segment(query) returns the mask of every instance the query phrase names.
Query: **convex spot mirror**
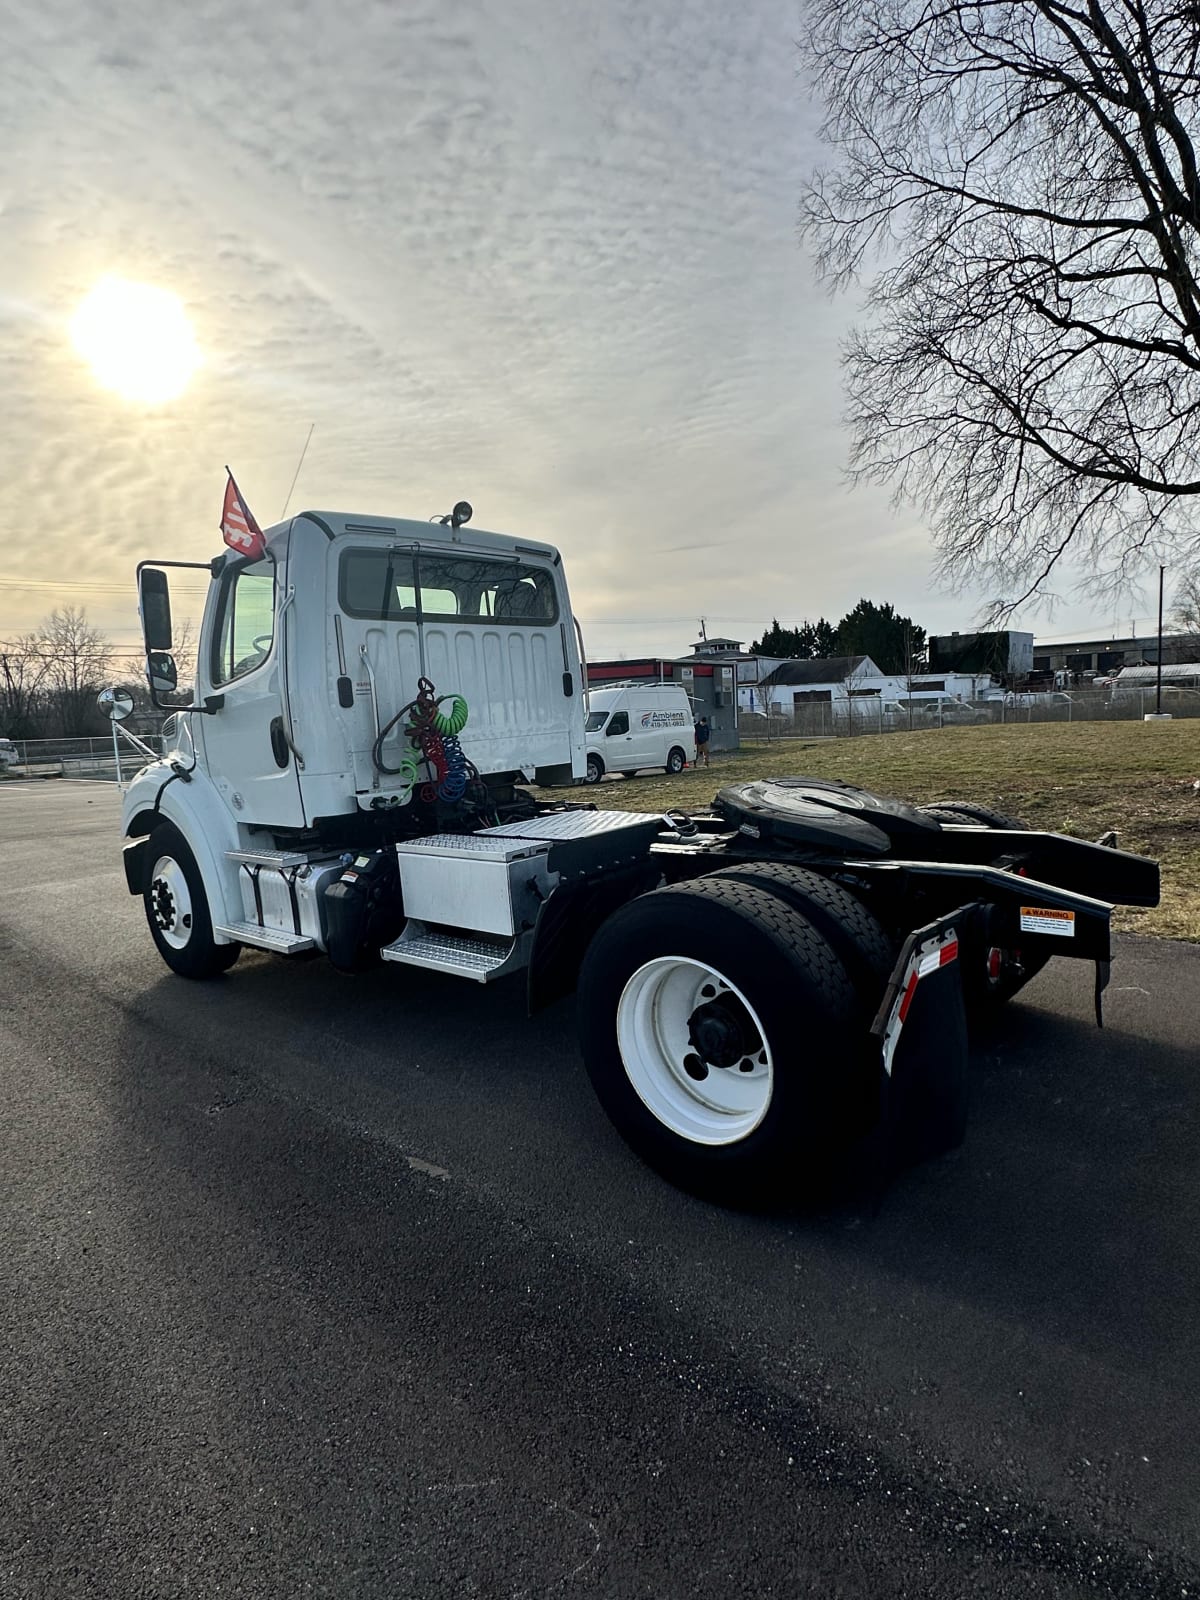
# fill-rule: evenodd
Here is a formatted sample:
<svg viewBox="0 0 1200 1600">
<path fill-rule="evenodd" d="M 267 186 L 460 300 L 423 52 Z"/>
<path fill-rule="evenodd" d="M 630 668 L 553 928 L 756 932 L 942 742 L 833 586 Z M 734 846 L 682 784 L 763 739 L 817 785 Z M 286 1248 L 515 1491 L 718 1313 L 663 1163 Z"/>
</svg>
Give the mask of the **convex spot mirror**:
<svg viewBox="0 0 1200 1600">
<path fill-rule="evenodd" d="M 153 690 L 157 693 L 170 693 L 176 691 L 178 684 L 178 672 L 174 658 L 167 652 L 151 652 L 147 657 L 147 676 Z"/>
<path fill-rule="evenodd" d="M 153 568 L 143 568 L 139 576 L 139 600 L 146 652 L 170 652 L 173 642 L 168 578 L 166 572 Z"/>
<path fill-rule="evenodd" d="M 122 721 L 131 713 L 134 707 L 133 697 L 128 690 L 118 687 L 108 687 L 97 696 L 97 704 L 101 712 L 114 722 Z"/>
</svg>

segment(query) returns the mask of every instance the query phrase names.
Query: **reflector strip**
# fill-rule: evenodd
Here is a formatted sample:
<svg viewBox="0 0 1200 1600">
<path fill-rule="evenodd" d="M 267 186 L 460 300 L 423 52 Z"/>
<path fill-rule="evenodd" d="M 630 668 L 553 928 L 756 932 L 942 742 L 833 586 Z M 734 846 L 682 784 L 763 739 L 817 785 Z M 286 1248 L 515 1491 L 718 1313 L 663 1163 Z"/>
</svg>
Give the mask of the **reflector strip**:
<svg viewBox="0 0 1200 1600">
<path fill-rule="evenodd" d="M 927 939 L 909 954 L 902 978 L 889 984 L 886 1018 L 883 1012 L 872 1030 L 880 1038 L 883 1070 L 887 1076 L 891 1077 L 895 1053 L 904 1025 L 922 978 L 956 961 L 959 955 L 959 943 L 955 929 L 951 926 Z"/>
<path fill-rule="evenodd" d="M 919 969 L 911 969 L 903 996 L 900 1003 L 898 1018 L 901 1025 L 905 1021 L 907 1014 L 916 991 L 921 973 Z"/>
</svg>

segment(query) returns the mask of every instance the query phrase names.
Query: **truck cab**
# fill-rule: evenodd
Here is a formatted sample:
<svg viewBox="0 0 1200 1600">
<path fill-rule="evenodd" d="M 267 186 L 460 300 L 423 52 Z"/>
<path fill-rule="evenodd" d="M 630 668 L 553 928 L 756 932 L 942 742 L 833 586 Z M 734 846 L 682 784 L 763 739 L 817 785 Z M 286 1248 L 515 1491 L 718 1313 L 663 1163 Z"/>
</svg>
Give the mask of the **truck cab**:
<svg viewBox="0 0 1200 1600">
<path fill-rule="evenodd" d="M 307 830 L 353 812 L 407 805 L 414 783 L 402 760 L 407 738 L 397 713 L 415 700 L 422 678 L 464 699 L 470 715 L 461 735 L 462 753 L 482 778 L 579 779 L 585 772 L 580 654 L 560 557 L 553 547 L 486 532 L 401 520 L 309 511 L 267 532 L 265 556 L 252 562 L 230 553 L 211 563 L 212 580 L 200 635 L 196 680 L 198 712 L 189 718 L 196 765 L 211 781 L 231 824 L 240 829 Z"/>
</svg>

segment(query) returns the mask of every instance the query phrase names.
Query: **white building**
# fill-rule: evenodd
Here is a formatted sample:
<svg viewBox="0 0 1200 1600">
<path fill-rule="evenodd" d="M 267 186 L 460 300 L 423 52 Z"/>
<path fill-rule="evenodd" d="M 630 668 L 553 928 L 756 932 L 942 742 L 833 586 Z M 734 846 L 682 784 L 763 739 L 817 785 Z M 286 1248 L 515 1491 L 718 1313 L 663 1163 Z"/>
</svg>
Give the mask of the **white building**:
<svg viewBox="0 0 1200 1600">
<path fill-rule="evenodd" d="M 882 672 L 869 656 L 785 660 L 770 666 L 756 684 L 741 684 L 738 691 L 739 705 L 742 709 L 766 714 L 769 706 L 771 715 L 788 715 L 795 707 L 810 704 L 834 704 L 858 697 L 898 698 L 904 680 Z"/>
<path fill-rule="evenodd" d="M 999 692 L 989 675 L 924 673 L 910 676 L 884 673 L 868 655 L 781 661 L 749 657 L 759 668 L 755 678 L 747 682 L 739 666 L 739 709 L 766 715 L 768 703 L 771 715 L 789 715 L 796 707 L 811 704 L 836 704 L 851 699 L 877 698 L 903 704 L 910 700 L 978 700 Z"/>
</svg>

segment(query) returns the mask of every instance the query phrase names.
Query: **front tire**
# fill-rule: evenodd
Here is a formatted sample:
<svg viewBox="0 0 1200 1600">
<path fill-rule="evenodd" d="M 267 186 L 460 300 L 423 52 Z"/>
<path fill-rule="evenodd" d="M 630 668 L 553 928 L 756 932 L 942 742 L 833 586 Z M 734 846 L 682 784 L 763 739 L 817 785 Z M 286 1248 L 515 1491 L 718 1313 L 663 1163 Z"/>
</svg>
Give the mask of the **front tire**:
<svg viewBox="0 0 1200 1600">
<path fill-rule="evenodd" d="M 242 952 L 239 944 L 217 944 L 213 935 L 211 916 L 200 870 L 185 837 L 173 824 L 163 822 L 153 831 L 146 845 L 147 876 L 142 898 L 151 935 L 164 961 L 177 975 L 202 980 L 230 969 Z"/>
<path fill-rule="evenodd" d="M 669 1180 L 691 1191 L 742 1203 L 810 1189 L 823 1175 L 829 1157 L 847 1145 L 858 1128 L 849 1108 L 859 1105 L 875 1069 L 851 982 L 829 943 L 778 897 L 750 884 L 712 879 L 644 894 L 607 920 L 591 943 L 579 981 L 578 1008 L 582 1051 L 591 1082 L 610 1119 L 634 1151 Z"/>
<path fill-rule="evenodd" d="M 669 753 L 665 770 L 668 775 L 677 775 L 683 771 L 686 764 L 686 759 L 684 751 L 678 748 L 674 748 Z"/>
<path fill-rule="evenodd" d="M 590 753 L 587 759 L 586 772 L 584 781 L 589 785 L 599 784 L 604 774 L 604 766 L 599 757 Z"/>
</svg>

